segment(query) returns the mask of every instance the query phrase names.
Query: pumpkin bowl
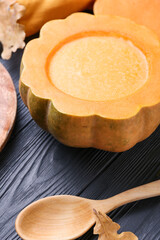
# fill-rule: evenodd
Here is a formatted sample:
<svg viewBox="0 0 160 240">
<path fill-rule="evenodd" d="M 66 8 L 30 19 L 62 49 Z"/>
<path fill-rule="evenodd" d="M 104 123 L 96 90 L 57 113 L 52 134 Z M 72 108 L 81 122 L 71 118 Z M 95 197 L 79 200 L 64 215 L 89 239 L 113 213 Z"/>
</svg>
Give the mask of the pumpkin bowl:
<svg viewBox="0 0 160 240">
<path fill-rule="evenodd" d="M 136 143 L 145 139 L 156 129 L 160 122 L 160 43 L 158 38 L 152 31 L 125 18 L 114 16 L 96 16 L 85 13 L 76 13 L 63 20 L 54 20 L 47 23 L 43 26 L 40 32 L 40 37 L 29 42 L 26 47 L 22 59 L 22 68 L 20 78 L 20 93 L 34 120 L 44 129 L 50 132 L 57 139 L 61 142 L 69 146 L 76 147 L 92 147 L 115 152 L 119 152 L 127 150 L 134 146 Z"/>
</svg>

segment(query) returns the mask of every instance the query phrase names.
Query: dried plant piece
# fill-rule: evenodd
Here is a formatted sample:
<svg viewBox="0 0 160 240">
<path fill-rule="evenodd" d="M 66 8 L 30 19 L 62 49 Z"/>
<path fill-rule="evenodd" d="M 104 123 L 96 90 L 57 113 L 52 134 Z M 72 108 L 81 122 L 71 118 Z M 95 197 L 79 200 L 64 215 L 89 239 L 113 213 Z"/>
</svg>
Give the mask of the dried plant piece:
<svg viewBox="0 0 160 240">
<path fill-rule="evenodd" d="M 0 0 L 0 43 L 1 41 L 3 47 L 3 51 L 1 55 L 3 59 L 8 59 L 11 57 L 11 53 L 16 51 L 19 48 L 23 48 L 25 45 L 24 40 L 25 36 L 24 27 L 18 23 L 17 22 L 22 16 L 25 10 L 24 6 L 20 5 L 14 0 Z"/>
<path fill-rule="evenodd" d="M 96 224 L 94 228 L 94 234 L 99 234 L 99 236 L 98 240 L 133 240 L 138 240 L 138 238 L 133 233 L 129 232 L 124 232 L 120 234 L 119 234 L 116 232 L 120 229 L 120 225 L 114 222 L 106 215 L 100 212 L 97 212 L 95 209 L 94 212 L 96 219 Z"/>
</svg>

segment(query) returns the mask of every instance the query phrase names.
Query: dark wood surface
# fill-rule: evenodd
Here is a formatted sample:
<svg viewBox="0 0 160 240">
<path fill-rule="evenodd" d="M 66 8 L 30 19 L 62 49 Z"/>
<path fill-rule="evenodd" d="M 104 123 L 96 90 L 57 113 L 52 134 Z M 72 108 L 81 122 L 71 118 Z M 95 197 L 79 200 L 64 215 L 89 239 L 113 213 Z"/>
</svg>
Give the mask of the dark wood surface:
<svg viewBox="0 0 160 240">
<path fill-rule="evenodd" d="M 62 194 L 68 194 L 86 197 L 93 199 L 104 199 L 131 188 L 160 178 L 160 127 L 146 140 L 138 144 L 128 151 L 121 153 L 113 153 L 95 149 L 82 149 L 67 147 L 56 141 L 51 135 L 40 128 L 32 119 L 28 110 L 23 103 L 20 96 L 18 87 L 20 62 L 23 50 L 18 50 L 9 61 L 0 60 L 8 70 L 13 79 L 17 94 L 18 106 L 16 121 L 15 126 L 9 141 L 3 150 L 0 154 L 0 240 L 16 240 L 21 238 L 16 233 L 14 225 L 17 214 L 26 206 L 34 201 L 47 196 Z M 141 201 L 126 205 L 113 211 L 109 215 L 112 219 L 120 224 L 122 231 L 132 231 L 138 236 L 140 240 L 160 240 L 160 197 L 150 199 Z M 84 240 L 98 239 L 92 233 L 92 229 L 79 239 Z"/>
</svg>

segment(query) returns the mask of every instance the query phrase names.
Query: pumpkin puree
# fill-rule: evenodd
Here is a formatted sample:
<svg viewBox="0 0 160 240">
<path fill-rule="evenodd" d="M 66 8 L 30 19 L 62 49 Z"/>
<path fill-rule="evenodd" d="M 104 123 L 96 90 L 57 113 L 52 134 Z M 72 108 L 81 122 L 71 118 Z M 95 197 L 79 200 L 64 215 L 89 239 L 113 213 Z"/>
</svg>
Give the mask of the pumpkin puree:
<svg viewBox="0 0 160 240">
<path fill-rule="evenodd" d="M 140 49 L 133 45 L 131 41 L 123 39 L 122 37 L 104 36 L 86 36 L 78 39 L 74 39 L 66 44 L 62 45 L 60 49 L 54 53 L 52 57 L 50 57 L 49 76 L 52 82 L 58 89 L 74 97 L 86 100 L 100 101 L 120 98 L 131 94 L 140 88 L 147 81 L 148 75 L 148 64 L 145 56 Z"/>
</svg>

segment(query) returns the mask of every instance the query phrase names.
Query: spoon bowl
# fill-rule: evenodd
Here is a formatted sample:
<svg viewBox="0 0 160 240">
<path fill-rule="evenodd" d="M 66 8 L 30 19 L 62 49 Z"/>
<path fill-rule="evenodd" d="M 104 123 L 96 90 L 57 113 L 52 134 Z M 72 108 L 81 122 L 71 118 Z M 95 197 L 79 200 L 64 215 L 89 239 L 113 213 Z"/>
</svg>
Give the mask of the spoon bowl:
<svg viewBox="0 0 160 240">
<path fill-rule="evenodd" d="M 58 195 L 60 196 L 49 197 L 37 201 L 23 210 L 18 216 L 16 222 L 16 229 L 22 239 L 38 239 L 40 240 L 45 238 L 45 240 L 53 240 L 62 239 L 60 240 L 74 239 L 82 235 L 84 231 L 86 232 L 95 222 L 92 205 L 90 201 L 86 199 L 74 196 L 66 195 Z"/>
<path fill-rule="evenodd" d="M 135 201 L 151 197 L 160 196 L 160 180 L 157 181 L 129 190 L 114 196 L 105 200 L 92 200 L 74 196 L 66 195 L 59 195 L 45 198 L 37 201 L 28 206 L 20 212 L 16 220 L 15 226 L 16 230 L 20 237 L 24 240 L 68 240 L 75 239 L 79 237 L 85 233 L 95 222 L 93 211 L 93 207 L 98 211 L 102 211 L 107 213 L 125 204 Z"/>
</svg>

